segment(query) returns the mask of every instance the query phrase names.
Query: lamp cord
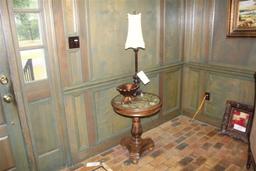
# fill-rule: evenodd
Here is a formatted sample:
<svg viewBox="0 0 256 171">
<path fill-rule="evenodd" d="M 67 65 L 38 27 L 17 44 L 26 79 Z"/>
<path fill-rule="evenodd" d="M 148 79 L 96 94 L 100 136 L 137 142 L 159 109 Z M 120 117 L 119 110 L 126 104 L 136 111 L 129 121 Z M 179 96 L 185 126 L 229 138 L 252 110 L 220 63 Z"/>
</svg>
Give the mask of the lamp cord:
<svg viewBox="0 0 256 171">
<path fill-rule="evenodd" d="M 197 110 L 193 116 L 191 122 L 192 122 L 197 115 L 198 115 L 202 108 L 206 100 L 207 95 L 205 95 L 202 101 L 201 102 L 201 103 Z"/>
</svg>

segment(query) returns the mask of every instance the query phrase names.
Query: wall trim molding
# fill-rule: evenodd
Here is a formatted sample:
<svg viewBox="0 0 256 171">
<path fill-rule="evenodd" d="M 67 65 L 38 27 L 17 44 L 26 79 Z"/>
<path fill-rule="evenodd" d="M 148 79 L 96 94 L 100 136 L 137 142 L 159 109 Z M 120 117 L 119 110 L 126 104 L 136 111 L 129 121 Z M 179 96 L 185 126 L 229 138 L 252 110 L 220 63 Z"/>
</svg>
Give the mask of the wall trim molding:
<svg viewBox="0 0 256 171">
<path fill-rule="evenodd" d="M 205 64 L 201 63 L 187 62 L 189 63 L 184 63 L 184 67 L 187 67 L 202 70 L 213 72 L 217 73 L 226 74 L 230 75 L 243 77 L 248 79 L 253 80 L 253 75 L 256 71 L 251 70 L 253 69 L 248 69 L 239 67 L 231 66 L 216 64 Z"/>
<path fill-rule="evenodd" d="M 124 81 L 132 77 L 133 74 L 121 74 L 123 75 L 114 76 L 116 77 L 107 78 L 85 82 L 81 84 L 73 86 L 66 88 L 64 88 L 64 95 L 70 94 L 71 93 L 75 93 L 80 91 L 83 90 L 95 88 L 106 86 L 119 82 Z M 175 63 L 159 66 L 148 69 L 147 68 L 144 72 L 148 75 L 150 76 L 150 75 L 163 72 L 168 70 L 169 71 L 174 71 L 180 69 L 182 69 L 184 63 L 182 62 L 178 62 L 176 63 Z"/>
<path fill-rule="evenodd" d="M 253 69 L 248 69 L 240 67 L 223 65 L 217 64 L 208 64 L 192 62 L 188 62 L 186 63 L 182 62 L 178 62 L 176 63 L 168 64 L 147 69 L 144 71 L 149 75 L 150 75 L 167 71 L 174 71 L 178 69 L 182 69 L 183 67 L 187 67 L 195 69 L 208 71 L 222 74 L 226 74 L 234 76 L 238 76 L 243 77 L 247 79 L 252 80 L 254 79 L 253 75 L 256 71 L 251 70 Z M 65 88 L 64 89 L 64 95 L 77 92 L 83 90 L 91 89 L 105 86 L 113 84 L 117 82 L 121 82 L 126 80 L 127 79 L 132 78 L 132 74 L 124 74 L 113 77 L 95 80 L 88 81 L 81 84 Z"/>
</svg>

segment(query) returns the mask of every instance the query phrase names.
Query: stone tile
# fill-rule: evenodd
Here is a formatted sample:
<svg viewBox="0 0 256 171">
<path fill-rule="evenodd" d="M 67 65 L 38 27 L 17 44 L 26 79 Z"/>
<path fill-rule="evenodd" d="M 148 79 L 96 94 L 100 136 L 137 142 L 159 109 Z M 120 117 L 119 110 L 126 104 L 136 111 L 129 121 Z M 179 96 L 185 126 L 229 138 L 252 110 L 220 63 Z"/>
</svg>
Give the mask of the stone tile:
<svg viewBox="0 0 256 171">
<path fill-rule="evenodd" d="M 216 165 L 210 170 L 215 171 L 225 171 L 226 168 L 223 166 L 218 164 Z"/>
<path fill-rule="evenodd" d="M 140 167 L 147 164 L 153 160 L 155 160 L 150 156 L 146 156 L 144 157 L 143 157 L 140 159 L 138 164 Z"/>
<path fill-rule="evenodd" d="M 172 143 L 170 143 L 166 145 L 163 147 L 167 150 L 169 150 L 174 147 L 174 144 Z"/>
<path fill-rule="evenodd" d="M 205 163 L 209 168 L 215 167 L 214 166 L 218 164 L 216 163 L 218 163 L 220 159 L 219 159 L 215 157 L 211 157 L 209 155 Z"/>
<path fill-rule="evenodd" d="M 213 145 L 207 142 L 205 143 L 200 147 L 203 148 L 205 150 L 209 150 L 209 148 Z"/>
<path fill-rule="evenodd" d="M 203 166 L 197 169 L 197 171 L 209 171 L 212 170 L 205 165 L 203 165 Z"/>
<path fill-rule="evenodd" d="M 182 169 L 182 171 L 194 171 L 199 167 L 197 166 L 192 164 L 188 164 L 187 166 Z"/>
<path fill-rule="evenodd" d="M 188 131 L 191 130 L 191 127 L 186 127 L 181 131 L 186 132 Z"/>
<path fill-rule="evenodd" d="M 84 166 L 87 162 L 103 161 L 114 171 L 148 171 L 152 170 L 159 171 L 165 171 L 169 170 L 173 171 L 180 170 L 187 171 L 185 170 L 191 171 L 195 170 L 197 171 L 222 170 L 231 171 L 246 170 L 245 166 L 247 155 L 247 144 L 234 140 L 228 136 L 219 135 L 216 127 L 197 121 L 191 122 L 191 118 L 180 116 L 163 124 L 144 133 L 143 132 L 143 137 L 151 137 L 155 143 L 155 147 L 153 151 L 144 153 L 140 159 L 138 164 L 133 164 L 129 159 L 129 154 L 127 149 L 118 145 L 88 159 L 82 162 L 79 168 L 74 171 L 89 171 L 93 170 Z"/>
<path fill-rule="evenodd" d="M 151 165 L 155 167 L 157 167 L 166 161 L 168 160 L 163 156 L 158 156 L 158 157 L 151 161 L 150 164 Z"/>
<path fill-rule="evenodd" d="M 222 143 L 216 143 L 213 147 L 216 149 L 221 149 L 224 144 Z"/>
<path fill-rule="evenodd" d="M 182 136 L 175 140 L 176 143 L 178 144 L 184 140 L 186 139 L 186 137 Z"/>
<path fill-rule="evenodd" d="M 176 145 L 176 149 L 182 150 L 188 146 L 188 144 L 186 143 L 183 143 L 179 144 L 177 147 Z"/>
<path fill-rule="evenodd" d="M 212 131 L 207 134 L 207 136 L 212 137 L 217 134 L 217 131 L 215 130 Z"/>
<path fill-rule="evenodd" d="M 154 167 L 149 164 L 147 164 L 138 169 L 138 171 L 154 171 Z"/>
<path fill-rule="evenodd" d="M 200 165 L 204 164 L 207 159 L 201 156 L 197 158 L 193 163 L 198 166 L 202 166 Z"/>
<path fill-rule="evenodd" d="M 152 152 L 151 157 L 155 158 L 162 154 L 163 152 L 160 148 L 159 150 Z"/>
<path fill-rule="evenodd" d="M 242 170 L 242 168 L 233 164 L 232 164 L 224 171 L 238 171 Z"/>
<path fill-rule="evenodd" d="M 183 136 L 188 137 L 189 137 L 195 133 L 196 132 L 190 131 L 188 132 Z"/>
<path fill-rule="evenodd" d="M 169 169 L 166 165 L 162 164 L 158 166 L 157 165 L 157 169 L 155 166 L 154 170 L 155 168 L 155 171 L 168 171 L 168 169 Z"/>
<path fill-rule="evenodd" d="M 189 157 L 185 157 L 179 161 L 179 164 L 183 165 L 181 166 L 185 166 L 194 160 L 193 159 L 193 158 L 188 156 Z"/>
<path fill-rule="evenodd" d="M 179 120 L 181 118 L 177 117 L 173 119 L 172 118 L 171 122 L 175 122 Z"/>
<path fill-rule="evenodd" d="M 122 167 L 117 169 L 113 168 L 113 171 L 136 171 L 140 168 L 139 167 L 138 165 L 133 165 L 135 164 L 127 166 L 122 166 Z"/>
<path fill-rule="evenodd" d="M 200 138 L 200 142 L 204 142 L 208 140 L 210 138 L 206 136 L 202 136 L 204 137 Z"/>
<path fill-rule="evenodd" d="M 178 122 L 174 122 L 174 124 L 173 122 L 171 126 L 176 127 L 180 125 L 182 123 Z"/>
</svg>

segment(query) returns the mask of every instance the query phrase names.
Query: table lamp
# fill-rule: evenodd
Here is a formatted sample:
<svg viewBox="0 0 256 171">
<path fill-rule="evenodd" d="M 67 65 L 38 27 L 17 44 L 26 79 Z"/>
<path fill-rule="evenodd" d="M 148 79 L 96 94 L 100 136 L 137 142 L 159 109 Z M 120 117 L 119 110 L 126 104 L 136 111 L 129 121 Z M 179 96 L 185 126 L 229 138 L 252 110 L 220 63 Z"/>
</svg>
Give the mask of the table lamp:
<svg viewBox="0 0 256 171">
<path fill-rule="evenodd" d="M 138 76 L 137 77 L 138 69 L 138 53 L 139 49 L 143 49 L 145 48 L 145 44 L 143 39 L 141 25 L 141 16 L 140 12 L 139 14 L 133 13 L 135 14 L 128 14 L 128 32 L 126 41 L 125 45 L 125 49 L 133 49 L 133 50 L 135 54 L 135 73 L 133 77 L 133 82 L 135 83 L 127 83 L 120 85 L 117 87 L 117 91 L 124 96 L 122 103 L 127 104 L 127 103 L 131 103 L 132 99 L 136 96 L 141 95 L 141 90 L 139 89 L 140 85 L 140 80 Z"/>
<path fill-rule="evenodd" d="M 143 49 L 145 48 L 145 44 L 143 38 L 141 24 L 141 13 L 137 14 L 136 13 L 134 14 L 128 14 L 128 32 L 126 41 L 125 45 L 125 49 L 133 49 L 133 50 L 135 54 L 135 73 L 133 77 L 134 81 L 135 84 L 139 85 L 140 81 L 140 80 L 137 75 L 138 71 L 138 53 L 139 49 Z M 139 95 L 141 91 L 138 90 L 136 94 Z"/>
</svg>

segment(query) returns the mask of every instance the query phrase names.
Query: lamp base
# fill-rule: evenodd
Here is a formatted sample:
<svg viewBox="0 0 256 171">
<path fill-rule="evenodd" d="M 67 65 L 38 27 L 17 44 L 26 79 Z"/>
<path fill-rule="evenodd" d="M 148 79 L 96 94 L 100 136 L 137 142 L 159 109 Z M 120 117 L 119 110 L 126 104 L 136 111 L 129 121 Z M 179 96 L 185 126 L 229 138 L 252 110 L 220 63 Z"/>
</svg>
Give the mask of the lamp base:
<svg viewBox="0 0 256 171">
<path fill-rule="evenodd" d="M 133 77 L 133 81 L 136 85 L 140 86 L 140 81 L 139 77 L 135 74 Z M 141 95 L 142 91 L 139 87 L 134 94 L 134 96 L 138 96 Z"/>
</svg>

